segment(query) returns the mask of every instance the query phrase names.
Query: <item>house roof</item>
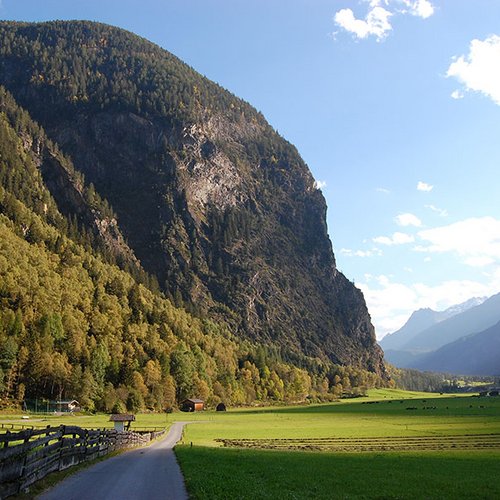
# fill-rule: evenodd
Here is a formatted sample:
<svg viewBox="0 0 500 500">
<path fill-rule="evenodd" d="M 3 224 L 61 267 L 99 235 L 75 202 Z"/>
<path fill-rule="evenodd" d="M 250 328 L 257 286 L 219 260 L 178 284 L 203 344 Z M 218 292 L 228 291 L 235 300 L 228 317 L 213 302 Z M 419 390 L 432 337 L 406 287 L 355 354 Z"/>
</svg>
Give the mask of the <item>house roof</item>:
<svg viewBox="0 0 500 500">
<path fill-rule="evenodd" d="M 184 402 L 200 403 L 204 403 L 204 401 L 200 399 L 188 398 L 190 399 L 186 399 Z"/>
<path fill-rule="evenodd" d="M 135 421 L 135 415 L 131 414 L 112 414 L 110 417 L 110 421 L 115 422 L 122 422 Z"/>
<path fill-rule="evenodd" d="M 56 403 L 61 404 L 78 404 L 80 403 L 76 400 L 65 400 L 63 401 L 59 401 Z"/>
</svg>

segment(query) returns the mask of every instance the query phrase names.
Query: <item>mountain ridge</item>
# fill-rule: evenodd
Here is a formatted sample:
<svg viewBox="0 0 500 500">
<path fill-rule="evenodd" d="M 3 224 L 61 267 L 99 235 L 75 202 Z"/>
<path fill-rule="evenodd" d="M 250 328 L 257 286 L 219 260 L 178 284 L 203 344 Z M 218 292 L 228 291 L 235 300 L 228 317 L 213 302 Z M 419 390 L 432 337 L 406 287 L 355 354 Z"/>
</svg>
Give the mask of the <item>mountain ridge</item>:
<svg viewBox="0 0 500 500">
<path fill-rule="evenodd" d="M 485 374 L 477 372 L 478 363 L 473 365 L 471 360 L 467 361 L 467 351 L 461 352 L 460 349 L 470 349 L 480 352 L 479 345 L 474 344 L 489 337 L 484 332 L 492 328 L 500 319 L 500 294 L 495 294 L 477 305 L 463 311 L 415 333 L 412 337 L 403 339 L 399 349 L 388 349 L 385 344 L 385 356 L 388 361 L 396 366 L 404 368 L 412 368 L 424 370 L 433 369 L 444 372 L 447 365 L 450 372 L 464 374 Z M 463 360 L 464 371 L 460 372 L 458 366 L 449 360 L 452 355 Z M 483 349 L 484 363 L 492 356 L 494 357 L 494 353 Z M 472 366 L 475 366 L 476 373 L 471 373 Z M 493 332 L 489 334 L 493 340 Z M 471 305 L 470 300 L 465 305 Z M 451 312 L 457 311 L 455 307 Z M 496 344 L 493 342 L 492 347 Z"/>
<path fill-rule="evenodd" d="M 445 345 L 434 351 L 409 362 L 409 368 L 414 368 L 427 371 L 437 371 L 461 375 L 491 375 L 498 376 L 500 373 L 500 321 L 486 330 L 463 337 L 455 341 Z"/>
<path fill-rule="evenodd" d="M 486 297 L 474 297 L 459 304 L 453 305 L 442 311 L 436 311 L 429 308 L 424 308 L 413 312 L 405 324 L 398 330 L 385 336 L 379 343 L 385 349 L 390 349 L 395 350 L 404 348 L 404 345 L 416 336 L 428 328 L 440 322 L 450 318 L 482 303 L 488 298 Z"/>
</svg>

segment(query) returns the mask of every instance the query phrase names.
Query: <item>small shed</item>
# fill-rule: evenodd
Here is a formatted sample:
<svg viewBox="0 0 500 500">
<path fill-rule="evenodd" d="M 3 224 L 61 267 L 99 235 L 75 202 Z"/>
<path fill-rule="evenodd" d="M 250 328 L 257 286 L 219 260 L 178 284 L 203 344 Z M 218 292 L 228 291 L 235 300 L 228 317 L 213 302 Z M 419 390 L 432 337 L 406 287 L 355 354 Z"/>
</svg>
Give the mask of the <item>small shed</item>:
<svg viewBox="0 0 500 500">
<path fill-rule="evenodd" d="M 220 402 L 216 407 L 216 411 L 220 412 L 222 411 L 226 411 L 226 405 L 222 402 Z"/>
<path fill-rule="evenodd" d="M 204 409 L 204 401 L 200 399 L 187 399 L 182 402 L 181 406 L 181 410 L 187 412 L 189 412 L 200 411 Z"/>
<path fill-rule="evenodd" d="M 130 428 L 131 422 L 135 420 L 135 415 L 131 414 L 112 414 L 109 421 L 114 422 L 114 430 L 121 432 L 128 431 Z"/>
</svg>

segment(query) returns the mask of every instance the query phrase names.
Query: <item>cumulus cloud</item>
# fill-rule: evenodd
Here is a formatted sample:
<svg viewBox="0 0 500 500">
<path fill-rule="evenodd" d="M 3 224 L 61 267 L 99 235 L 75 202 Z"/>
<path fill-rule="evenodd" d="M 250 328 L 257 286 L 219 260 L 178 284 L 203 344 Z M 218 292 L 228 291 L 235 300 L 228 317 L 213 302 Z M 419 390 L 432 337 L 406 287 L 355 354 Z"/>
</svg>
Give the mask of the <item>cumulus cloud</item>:
<svg viewBox="0 0 500 500">
<path fill-rule="evenodd" d="M 389 236 L 381 236 L 373 238 L 373 241 L 376 243 L 389 246 L 396 245 L 400 245 L 414 242 L 414 237 L 408 234 L 399 232 L 395 232 L 392 236 L 388 237 Z"/>
<path fill-rule="evenodd" d="M 335 14 L 334 20 L 337 25 L 361 39 L 365 39 L 369 36 L 375 36 L 379 41 L 383 39 L 392 28 L 389 20 L 392 14 L 382 7 L 376 6 L 370 10 L 364 19 L 357 19 L 352 10 L 348 8 L 342 9 Z"/>
<path fill-rule="evenodd" d="M 470 43 L 469 54 L 465 56 L 455 57 L 453 61 L 448 68 L 446 76 L 455 78 L 463 84 L 465 91 L 472 91 L 479 92 L 492 99 L 496 104 L 500 105 L 500 36 L 496 35 L 492 35 L 483 41 L 475 39 Z M 452 97 L 456 99 L 463 97 L 463 91 L 457 90 L 452 93 Z"/>
<path fill-rule="evenodd" d="M 500 291 L 500 269 L 490 275 L 485 283 L 469 280 L 449 280 L 432 286 L 422 283 L 406 284 L 394 282 L 391 277 L 386 275 L 374 276 L 367 275 L 364 282 L 355 284 L 363 291 L 371 317 L 376 329 L 377 337 L 382 338 L 386 334 L 398 330 L 406 321 L 412 312 L 421 308 L 429 307 L 435 310 L 443 310 L 451 306 L 465 301 L 475 296 L 490 296 Z"/>
<path fill-rule="evenodd" d="M 417 235 L 424 243 L 416 247 L 415 250 L 428 253 L 450 253 L 458 255 L 467 266 L 481 267 L 500 261 L 500 221 L 490 216 L 478 218 L 470 218 L 448 225 L 421 231 Z"/>
<path fill-rule="evenodd" d="M 407 7 L 407 10 L 402 12 L 407 12 L 414 16 L 421 17 L 422 19 L 426 19 L 434 14 L 434 7 L 432 3 L 428 0 L 401 0 L 403 4 Z"/>
<path fill-rule="evenodd" d="M 409 213 L 403 213 L 395 217 L 395 220 L 398 225 L 405 227 L 410 226 L 419 227 L 423 226 L 421 221 L 418 217 L 413 214 Z"/>
<path fill-rule="evenodd" d="M 321 189 L 327 186 L 327 182 L 326 181 L 317 180 L 314 184 L 316 189 Z"/>
<path fill-rule="evenodd" d="M 431 16 L 434 12 L 434 8 L 430 0 L 367 0 L 359 3 L 368 3 L 369 8 L 364 18 L 357 18 L 351 8 L 345 8 L 337 11 L 334 17 L 334 21 L 336 25 L 360 39 L 365 39 L 371 36 L 375 37 L 379 41 L 383 40 L 392 30 L 391 19 L 394 15 L 401 15 L 408 14 L 425 19 Z"/>
<path fill-rule="evenodd" d="M 422 181 L 419 181 L 417 185 L 417 190 L 419 191 L 428 192 L 432 191 L 432 190 L 434 186 L 429 184 Z"/>
</svg>

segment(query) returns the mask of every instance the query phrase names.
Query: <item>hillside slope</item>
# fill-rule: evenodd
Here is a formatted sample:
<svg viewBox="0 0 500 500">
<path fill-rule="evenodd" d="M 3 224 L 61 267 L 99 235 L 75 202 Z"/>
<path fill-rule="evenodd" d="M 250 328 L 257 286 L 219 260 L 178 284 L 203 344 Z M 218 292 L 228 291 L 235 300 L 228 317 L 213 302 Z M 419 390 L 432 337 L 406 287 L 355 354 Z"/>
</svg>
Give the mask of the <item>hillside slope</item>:
<svg viewBox="0 0 500 500">
<path fill-rule="evenodd" d="M 337 269 L 326 227 L 326 203 L 310 172 L 294 147 L 280 137 L 252 107 L 205 79 L 168 52 L 143 39 L 119 29 L 91 22 L 56 22 L 35 24 L 2 22 L 0 26 L 0 81 L 44 128 L 49 138 L 67 155 L 98 196 L 110 204 L 118 233 L 123 235 L 128 247 L 114 245 L 121 259 L 133 262 L 136 257 L 146 271 L 153 275 L 171 298 L 200 314 L 222 319 L 240 336 L 280 347 L 285 358 L 292 360 L 305 355 L 368 369 L 383 376 L 385 369 L 363 296 Z M 58 199 L 58 179 L 46 181 L 53 197 Z"/>
<path fill-rule="evenodd" d="M 192 316 L 183 309 L 177 308 L 157 290 L 157 284 L 145 274 L 121 236 L 113 212 L 44 132 L 4 89 L 0 87 L 0 408 L 17 403 L 35 404 L 42 399 L 58 400 L 75 398 L 86 408 L 112 412 L 151 410 L 161 411 L 176 405 L 186 397 L 202 397 L 210 406 L 222 400 L 229 404 L 247 404 L 257 401 L 302 401 L 306 396 L 330 399 L 353 387 L 383 383 L 375 374 L 352 368 L 338 366 L 302 355 L 292 362 L 286 362 L 276 349 L 242 340 L 231 334 L 226 324 Z"/>
<path fill-rule="evenodd" d="M 461 338 L 456 341 L 446 345 L 435 351 L 413 361 L 409 365 L 409 367 L 421 370 L 443 372 L 464 375 L 500 375 L 500 322 L 485 331 Z"/>
</svg>

